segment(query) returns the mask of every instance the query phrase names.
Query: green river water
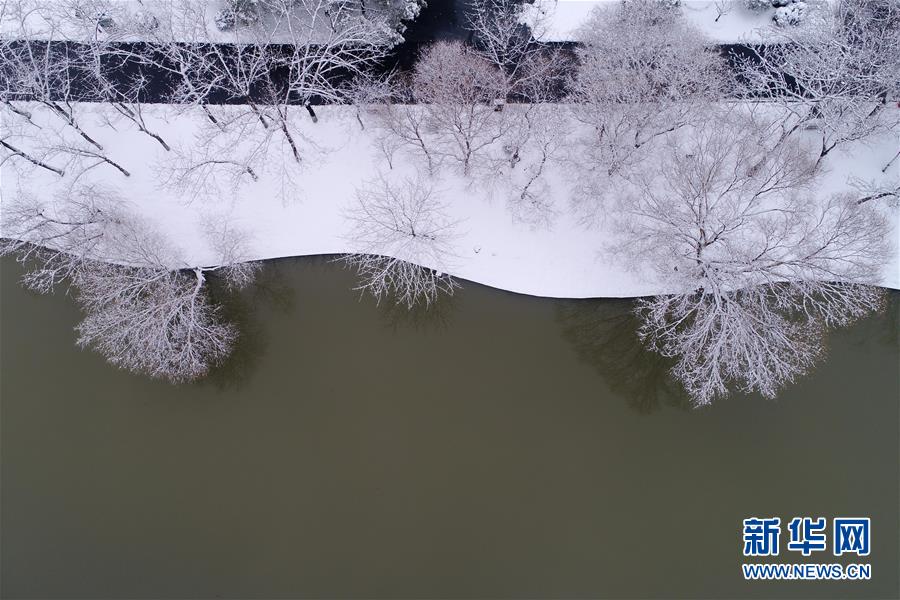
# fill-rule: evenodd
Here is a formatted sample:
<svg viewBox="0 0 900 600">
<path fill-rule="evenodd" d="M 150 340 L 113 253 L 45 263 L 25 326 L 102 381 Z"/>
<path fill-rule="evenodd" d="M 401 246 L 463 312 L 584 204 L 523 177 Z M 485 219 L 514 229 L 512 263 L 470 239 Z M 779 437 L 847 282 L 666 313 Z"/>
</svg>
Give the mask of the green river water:
<svg viewBox="0 0 900 600">
<path fill-rule="evenodd" d="M 73 345 L 79 311 L 66 295 L 39 297 L 18 287 L 19 266 L 4 258 L 0 291 L 0 404 L 2 488 L 0 561 L 3 598 L 578 597 L 812 597 L 895 598 L 898 594 L 900 482 L 900 405 L 899 294 L 892 293 L 887 311 L 829 335 L 828 356 L 814 373 L 786 389 L 775 402 L 740 394 L 695 411 L 666 376 L 667 363 L 639 347 L 628 300 L 565 301 L 524 297 L 472 284 L 425 315 L 392 310 L 352 293 L 353 275 L 324 259 L 290 259 L 268 265 L 261 285 L 230 306 L 245 334 L 234 358 L 202 383 L 174 386 L 125 373 Z M 745 582 L 741 574 L 741 520 L 752 516 L 868 516 L 872 518 L 872 580 L 865 582 Z M 829 550 L 813 562 L 854 562 L 832 557 Z M 802 562 L 799 553 L 782 553 L 781 562 Z"/>
</svg>

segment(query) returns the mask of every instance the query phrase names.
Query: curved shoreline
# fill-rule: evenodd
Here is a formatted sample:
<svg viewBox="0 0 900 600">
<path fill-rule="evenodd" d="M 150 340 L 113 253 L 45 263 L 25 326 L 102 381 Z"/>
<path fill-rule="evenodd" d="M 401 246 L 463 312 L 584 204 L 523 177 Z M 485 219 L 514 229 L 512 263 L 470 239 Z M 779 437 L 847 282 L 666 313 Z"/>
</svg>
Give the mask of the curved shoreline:
<svg viewBox="0 0 900 600">
<path fill-rule="evenodd" d="M 536 298 L 552 300 L 628 300 L 680 293 L 679 291 L 661 287 L 642 293 L 622 295 L 558 295 L 551 293 L 536 292 L 518 289 L 514 285 L 510 287 L 498 285 L 489 281 L 481 281 L 455 273 L 448 272 L 448 274 L 461 283 L 463 288 L 469 283 L 512 294 Z M 347 253 L 339 252 L 315 253 L 278 256 L 256 259 L 256 261 L 265 264 L 276 264 L 282 262 L 307 259 L 312 260 L 320 259 L 328 263 L 332 263 L 340 268 L 353 269 L 341 263 L 340 257 Z M 886 285 L 882 283 L 867 283 L 863 284 L 880 288 L 889 292 L 900 292 L 900 285 Z"/>
<path fill-rule="evenodd" d="M 86 172 L 81 182 L 111 188 L 128 209 L 155 226 L 180 253 L 174 267 L 218 264 L 216 253 L 204 231 L 209 222 L 224 224 L 244 235 L 246 251 L 241 261 L 362 252 L 349 238 L 348 209 L 355 201 L 357 190 L 381 176 L 397 181 L 418 176 L 415 160 L 398 151 L 391 169 L 375 143 L 372 126 L 361 130 L 354 107 L 321 106 L 319 123 L 312 123 L 300 109 L 292 113 L 293 125 L 309 139 L 301 165 L 277 153 L 268 157 L 258 181 L 244 181 L 236 187 L 217 179 L 208 182 L 196 195 L 162 185 L 163 167 L 176 159 L 151 138 L 124 126 L 115 132 L 103 124 L 110 106 L 87 104 L 77 106 L 89 131 L 133 174 L 126 178 L 103 166 Z M 547 170 L 547 198 L 554 212 L 546 225 L 525 223 L 514 219 L 502 178 L 465 179 L 446 171 L 434 186 L 447 208 L 447 217 L 457 224 L 451 255 L 444 265 L 430 265 L 465 280 L 520 294 L 558 298 L 628 298 L 672 292 L 649 271 L 635 272 L 603 252 L 616 235 L 614 222 L 600 213 L 593 227 L 586 227 L 572 211 L 569 193 L 576 176 L 563 160 Z M 856 143 L 834 153 L 819 185 L 823 193 L 846 190 L 849 173 L 865 179 L 881 176 L 880 168 L 896 151 L 896 140 L 891 134 L 864 144 Z M 42 169 L 20 171 L 9 161 L 2 168 L 2 201 L 7 207 L 19 194 L 40 191 L 40 197 L 65 202 L 70 181 Z M 174 146 L 195 150 L 203 121 L 170 105 L 145 106 L 147 124 Z M 882 280 L 867 283 L 900 290 L 898 211 L 885 208 L 893 225 L 893 258 L 884 266 Z M 237 156 L 242 145 L 212 150 Z"/>
</svg>

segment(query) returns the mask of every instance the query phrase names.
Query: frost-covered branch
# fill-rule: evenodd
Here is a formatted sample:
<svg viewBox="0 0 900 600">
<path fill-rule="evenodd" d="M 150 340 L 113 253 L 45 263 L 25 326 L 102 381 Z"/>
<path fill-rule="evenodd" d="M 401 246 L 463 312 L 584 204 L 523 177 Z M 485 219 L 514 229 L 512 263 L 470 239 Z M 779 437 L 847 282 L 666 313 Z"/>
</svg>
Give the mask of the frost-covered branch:
<svg viewBox="0 0 900 600">
<path fill-rule="evenodd" d="M 109 190 L 96 186 L 76 186 L 70 193 L 49 199 L 26 193 L 15 199 L 4 198 L 2 209 L 2 237 L 0 241 L 0 255 L 11 255 L 29 268 L 23 279 L 23 284 L 30 289 L 42 293 L 48 293 L 58 284 L 66 280 L 72 280 L 88 261 L 97 260 L 106 256 L 106 244 L 108 232 L 120 223 L 118 201 Z"/>
<path fill-rule="evenodd" d="M 358 253 L 347 255 L 343 260 L 358 271 L 360 283 L 357 289 L 371 293 L 378 300 L 387 297 L 410 308 L 420 303 L 430 305 L 440 293 L 452 294 L 458 284 L 446 271 L 452 255 L 451 244 L 455 236 L 455 224 L 445 215 L 445 208 L 434 190 L 421 180 L 406 180 L 399 184 L 391 184 L 382 178 L 359 191 L 356 204 L 347 216 L 353 226 L 348 240 L 358 249 Z"/>
<path fill-rule="evenodd" d="M 473 42 L 477 53 L 497 68 L 504 79 L 503 85 L 504 97 L 514 96 L 532 101 L 540 101 L 544 99 L 532 97 L 532 93 L 535 89 L 559 87 L 562 83 L 564 68 L 567 66 L 559 49 L 539 41 L 547 17 L 535 10 L 527 26 L 523 17 L 523 4 L 504 0 L 476 0 L 469 3 L 467 13 L 467 26 L 473 33 Z"/>
<path fill-rule="evenodd" d="M 837 146 L 897 128 L 897 110 L 885 110 L 887 99 L 900 93 L 900 5 L 894 0 L 840 0 L 830 9 L 817 12 L 815 21 L 795 31 L 781 30 L 771 33 L 764 46 L 740 64 L 740 74 L 752 94 L 769 96 L 779 102 L 787 115 L 785 136 L 810 125 L 821 131 L 820 161 Z"/>
<path fill-rule="evenodd" d="M 252 282 L 259 264 L 244 261 L 245 241 L 225 224 L 217 223 L 207 231 L 218 259 L 214 266 L 185 266 L 172 246 L 154 227 L 125 210 L 114 193 L 102 188 L 80 185 L 68 196 L 48 203 L 28 196 L 4 200 L 3 236 L 0 253 L 13 255 L 28 267 L 23 283 L 44 294 L 66 280 L 76 289 L 76 298 L 86 316 L 77 326 L 79 346 L 95 349 L 112 364 L 131 371 L 175 382 L 188 381 L 202 376 L 228 356 L 238 335 L 236 328 L 224 321 L 220 307 L 213 302 L 208 286 L 209 276 L 221 278 L 227 288 L 241 288 Z"/>
<path fill-rule="evenodd" d="M 813 166 L 796 143 L 783 143 L 772 150 L 764 136 L 769 130 L 746 118 L 715 122 L 672 139 L 665 157 L 652 170 L 633 182 L 633 190 L 619 202 L 619 251 L 643 268 L 652 267 L 667 285 L 682 292 L 643 300 L 638 308 L 644 321 L 639 334 L 649 345 L 666 356 L 679 359 L 673 371 L 698 404 L 726 395 L 730 385 L 769 396 L 808 370 L 822 352 L 824 327 L 844 325 L 880 306 L 881 292 L 860 282 L 875 281 L 889 252 L 886 243 L 888 229 L 884 218 L 874 206 L 859 203 L 853 194 L 831 195 L 819 192 L 811 178 Z"/>
<path fill-rule="evenodd" d="M 572 163 L 582 166 L 584 182 L 576 199 L 589 216 L 597 211 L 603 199 L 605 189 L 618 187 L 619 183 L 608 181 L 647 158 L 650 148 L 668 134 L 708 117 L 713 102 L 723 96 L 727 81 L 722 58 L 698 30 L 686 22 L 678 10 L 656 0 L 635 0 L 608 7 L 598 7 L 579 33 L 583 47 L 579 51 L 580 66 L 572 85 L 573 115 L 588 128 L 580 144 L 573 147 Z"/>
<path fill-rule="evenodd" d="M 76 326 L 79 346 L 93 349 L 105 357 L 111 364 L 130 371 L 176 382 L 187 381 L 201 377 L 230 354 L 237 335 L 235 328 L 224 322 L 219 308 L 210 301 L 206 287 L 206 277 L 200 269 L 175 271 L 155 266 L 135 267 L 96 262 L 80 272 L 76 280 L 78 302 L 86 313 L 84 320 Z"/>
<path fill-rule="evenodd" d="M 512 128 L 511 118 L 496 104 L 505 98 L 504 79 L 498 68 L 462 44 L 454 42 L 438 42 L 425 49 L 415 67 L 412 82 L 413 97 L 422 105 L 427 116 L 424 123 L 431 140 L 431 152 L 459 164 L 467 176 L 488 149 L 503 138 Z"/>
</svg>

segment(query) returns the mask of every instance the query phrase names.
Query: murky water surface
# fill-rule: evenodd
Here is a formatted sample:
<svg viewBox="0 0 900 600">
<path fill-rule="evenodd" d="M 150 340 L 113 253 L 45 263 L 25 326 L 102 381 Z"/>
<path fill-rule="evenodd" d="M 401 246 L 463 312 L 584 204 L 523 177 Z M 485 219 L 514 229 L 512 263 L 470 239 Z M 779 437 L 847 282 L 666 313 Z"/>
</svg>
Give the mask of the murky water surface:
<svg viewBox="0 0 900 600">
<path fill-rule="evenodd" d="M 536 300 L 471 284 L 427 315 L 388 310 L 352 294 L 353 275 L 320 258 L 279 262 L 268 269 L 262 286 L 230 309 L 243 322 L 244 342 L 233 360 L 204 383 L 175 387 L 118 371 L 73 344 L 78 311 L 66 296 L 36 297 L 14 284 L 20 270 L 8 260 L 2 261 L 0 376 L 2 400 L 2 597 L 113 598 L 437 597 L 897 597 L 898 586 L 899 294 L 894 294 L 888 311 L 830 336 L 829 356 L 816 373 L 786 390 L 776 402 L 738 395 L 704 410 L 688 410 L 684 396 L 665 376 L 667 364 L 637 346 L 629 302 Z M 747 583 L 741 578 L 741 519 L 762 516 L 871 516 L 873 580 L 862 583 Z M 786 562 L 800 562 L 799 553 L 782 554 Z"/>
</svg>

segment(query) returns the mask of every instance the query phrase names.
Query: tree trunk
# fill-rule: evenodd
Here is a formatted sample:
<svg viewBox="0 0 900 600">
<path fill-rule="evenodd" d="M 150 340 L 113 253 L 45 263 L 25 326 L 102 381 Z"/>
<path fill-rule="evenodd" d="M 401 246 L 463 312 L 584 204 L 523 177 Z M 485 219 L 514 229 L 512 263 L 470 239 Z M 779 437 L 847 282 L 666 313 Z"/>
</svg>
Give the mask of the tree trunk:
<svg viewBox="0 0 900 600">
<path fill-rule="evenodd" d="M 45 102 L 49 106 L 74 129 L 79 133 L 81 137 L 102 152 L 103 147 L 86 133 L 80 127 L 71 115 L 54 102 Z"/>
<path fill-rule="evenodd" d="M 0 144 L 14 154 L 23 158 L 33 164 L 55 173 L 62 177 L 65 175 L 64 171 L 51 166 L 33 157 L 4 141 L 0 140 Z"/>
<path fill-rule="evenodd" d="M 313 122 L 313 123 L 317 123 L 318 119 L 316 114 L 312 106 L 308 101 L 305 105 L 305 107 Z"/>
</svg>

